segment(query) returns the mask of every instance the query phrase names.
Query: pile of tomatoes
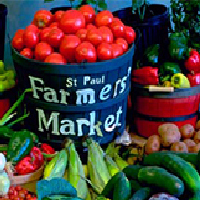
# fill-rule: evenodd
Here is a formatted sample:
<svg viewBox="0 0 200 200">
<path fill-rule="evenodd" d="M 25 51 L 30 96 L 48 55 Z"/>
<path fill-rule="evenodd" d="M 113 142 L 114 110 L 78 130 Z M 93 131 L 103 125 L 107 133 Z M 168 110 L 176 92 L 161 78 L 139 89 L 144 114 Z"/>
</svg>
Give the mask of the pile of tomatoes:
<svg viewBox="0 0 200 200">
<path fill-rule="evenodd" d="M 40 10 L 36 12 L 32 23 L 23 30 L 21 29 L 17 30 L 14 36 L 12 43 L 13 47 L 23 56 L 30 59 L 34 59 L 41 62 L 61 64 L 72 63 L 79 63 L 86 62 L 90 63 L 95 62 L 113 59 L 124 54 L 136 38 L 136 34 L 132 27 L 125 26 L 121 20 L 113 16 L 111 12 L 107 10 L 101 11 L 96 14 L 95 10 L 89 5 L 84 5 L 78 10 L 57 11 L 53 14 L 47 10 Z"/>
<path fill-rule="evenodd" d="M 12 186 L 9 188 L 8 197 L 6 197 L 0 198 L 0 200 L 37 200 L 36 196 L 33 194 L 29 193 L 29 191 L 25 189 L 20 186 Z"/>
</svg>

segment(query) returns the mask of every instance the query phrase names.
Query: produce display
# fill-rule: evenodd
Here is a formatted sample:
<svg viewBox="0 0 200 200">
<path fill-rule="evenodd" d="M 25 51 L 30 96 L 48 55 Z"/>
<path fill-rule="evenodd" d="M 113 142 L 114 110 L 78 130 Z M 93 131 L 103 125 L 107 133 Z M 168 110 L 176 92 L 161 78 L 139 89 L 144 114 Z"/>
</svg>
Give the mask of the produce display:
<svg viewBox="0 0 200 200">
<path fill-rule="evenodd" d="M 155 44 L 151 46 L 145 50 L 143 60 L 138 61 L 138 69 L 133 70 L 132 74 L 133 76 L 132 80 L 136 83 L 143 85 L 154 85 L 166 87 L 183 88 L 188 88 L 196 86 L 200 84 L 200 55 L 198 51 L 194 49 L 188 47 L 188 43 L 186 38 L 183 34 L 175 33 L 171 33 L 168 42 L 168 49 L 166 46 L 162 46 Z"/>
<path fill-rule="evenodd" d="M 4 68 L 4 64 L 0 59 L 0 92 L 2 92 L 10 89 L 14 87 L 16 83 L 15 80 L 15 72 L 12 70 L 5 70 Z"/>
<path fill-rule="evenodd" d="M 28 88 L 0 120 L 0 138 L 10 139 L 6 149 L 0 147 L 0 200 L 110 200 L 200 200 L 200 120 L 194 127 L 188 123 L 179 128 L 174 123 L 161 124 L 156 134 L 148 137 L 144 145 L 135 147 L 130 135 L 125 130 L 125 134 L 105 146 L 99 144 L 88 136 L 84 138 L 84 149 L 88 149 L 81 156 L 75 142 L 67 137 L 63 145 L 58 152 L 50 145 L 46 143 L 40 143 L 37 135 L 29 130 L 20 127 L 15 129 L 14 125 L 24 120 L 30 114 L 24 113 L 22 117 L 14 118 L 18 113 L 16 109 L 23 100 L 27 92 L 33 92 Z M 136 32 L 131 26 L 127 26 L 118 18 L 113 16 L 112 12 L 105 10 L 97 12 L 91 5 L 83 5 L 76 9 L 60 10 L 53 13 L 44 9 L 36 11 L 32 22 L 23 29 L 17 30 L 12 40 L 13 51 L 17 51 L 25 59 L 29 59 L 33 62 L 41 62 L 55 65 L 59 65 L 101 62 L 117 58 L 125 54 L 136 40 Z M 174 32 L 161 44 L 154 44 L 146 49 L 142 59 L 137 62 L 137 66 L 132 71 L 132 81 L 146 88 L 150 86 L 181 88 L 188 88 L 200 85 L 200 54 L 195 48 L 190 48 L 186 34 Z M 4 69 L 4 64 L 0 60 L 0 93 L 15 87 L 15 71 Z M 26 189 L 25 185 L 31 182 L 28 177 L 37 175 L 34 185 L 36 190 L 33 194 Z M 24 183 L 13 183 L 18 178 L 24 179 Z M 128 108 L 133 106 L 129 95 Z M 50 121 L 43 122 L 45 126 L 49 126 Z"/>
<path fill-rule="evenodd" d="M 158 151 L 162 150 L 164 151 L 169 150 L 178 152 L 191 153 L 198 153 L 200 149 L 200 132 L 197 126 L 196 130 L 192 125 L 188 124 L 183 125 L 180 129 L 176 125 L 172 124 L 162 124 L 164 125 L 160 125 L 158 129 L 158 134 L 160 135 L 153 135 L 148 138 L 145 148 L 145 153 L 148 154 Z"/>
<path fill-rule="evenodd" d="M 96 14 L 94 9 L 89 5 L 84 5 L 78 10 L 58 11 L 54 14 L 46 10 L 40 10 L 36 12 L 32 23 L 25 28 L 25 30 L 20 29 L 16 31 L 12 41 L 12 46 L 23 56 L 29 59 L 34 59 L 41 62 L 61 64 L 89 62 L 90 63 L 112 59 L 122 55 L 128 50 L 129 46 L 133 43 L 136 38 L 136 33 L 130 26 L 125 26 L 120 19 L 113 17 L 112 12 L 105 10 Z"/>
</svg>

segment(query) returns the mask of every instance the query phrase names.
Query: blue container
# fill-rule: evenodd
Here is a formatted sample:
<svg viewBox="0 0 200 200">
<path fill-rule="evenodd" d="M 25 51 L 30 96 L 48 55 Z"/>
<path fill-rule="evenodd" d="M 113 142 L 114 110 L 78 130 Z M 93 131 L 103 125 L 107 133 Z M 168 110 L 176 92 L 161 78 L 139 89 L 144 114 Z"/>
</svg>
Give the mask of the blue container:
<svg viewBox="0 0 200 200">
<path fill-rule="evenodd" d="M 114 133 L 118 132 L 122 133 L 126 124 L 126 119 L 127 101 L 129 90 L 129 86 L 131 78 L 132 59 L 134 51 L 134 46 L 131 46 L 127 53 L 115 59 L 102 62 L 92 63 L 88 63 L 77 65 L 57 65 L 39 62 L 22 57 L 18 52 L 13 49 L 13 56 L 14 64 L 18 79 L 19 89 L 32 88 L 34 93 L 26 97 L 26 109 L 30 112 L 30 116 L 25 122 L 27 128 L 37 133 L 41 141 L 59 144 L 68 136 L 80 142 L 79 137 L 90 135 L 100 143 L 104 144 L 113 140 Z"/>
<path fill-rule="evenodd" d="M 136 50 L 134 56 L 135 59 L 142 59 L 145 49 L 152 45 L 153 44 L 159 44 L 163 45 L 167 41 L 168 35 L 168 30 L 170 23 L 169 13 L 167 7 L 161 4 L 150 4 L 146 12 L 147 13 L 143 22 L 140 22 L 138 18 L 134 15 L 132 13 L 132 7 L 125 8 L 117 11 L 113 12 L 113 15 L 121 19 L 125 25 L 127 25 L 133 27 L 133 29 L 137 30 L 140 34 L 138 34 L 138 42 L 136 46 Z"/>
<path fill-rule="evenodd" d="M 4 50 L 5 38 L 5 34 L 6 20 L 8 12 L 7 7 L 5 5 L 1 4 L 0 5 L 0 60 L 4 60 Z"/>
</svg>

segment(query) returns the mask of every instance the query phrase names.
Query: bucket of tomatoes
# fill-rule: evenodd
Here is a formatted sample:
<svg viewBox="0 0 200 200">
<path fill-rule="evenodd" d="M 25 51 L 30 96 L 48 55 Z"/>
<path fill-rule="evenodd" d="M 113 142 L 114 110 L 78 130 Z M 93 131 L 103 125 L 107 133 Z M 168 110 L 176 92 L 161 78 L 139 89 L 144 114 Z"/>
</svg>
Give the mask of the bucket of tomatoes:
<svg viewBox="0 0 200 200">
<path fill-rule="evenodd" d="M 132 59 L 134 52 L 134 42 L 136 38 L 136 32 L 129 26 L 124 25 L 122 21 L 112 15 L 112 12 L 105 10 L 101 11 L 96 14 L 95 10 L 89 5 L 84 5 L 78 10 L 58 10 L 53 14 L 47 10 L 40 10 L 35 13 L 33 20 L 26 28 L 17 30 L 12 40 L 13 58 L 15 69 L 19 79 L 19 85 L 21 89 L 30 88 L 34 78 L 34 83 L 38 80 L 42 80 L 42 84 L 48 85 L 48 87 L 59 91 L 63 89 L 63 83 L 68 89 L 69 93 L 74 92 L 74 88 L 79 89 L 83 89 L 87 84 L 99 94 L 102 87 L 101 85 L 107 82 L 113 85 L 124 76 L 132 65 Z M 68 104 L 75 105 L 73 98 L 69 98 Z M 93 77 L 101 78 L 101 83 L 95 79 Z M 89 76 L 91 77 L 90 81 L 83 78 Z M 101 77 L 106 74 L 105 80 Z M 98 98 L 95 103 L 101 102 Z"/>
</svg>

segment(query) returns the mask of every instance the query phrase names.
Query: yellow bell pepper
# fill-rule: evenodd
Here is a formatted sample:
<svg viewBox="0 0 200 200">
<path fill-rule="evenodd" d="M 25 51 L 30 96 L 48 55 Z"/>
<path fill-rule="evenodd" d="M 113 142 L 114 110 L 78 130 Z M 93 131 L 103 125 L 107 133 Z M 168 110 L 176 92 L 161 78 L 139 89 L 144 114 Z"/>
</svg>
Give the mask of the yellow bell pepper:
<svg viewBox="0 0 200 200">
<path fill-rule="evenodd" d="M 172 78 L 171 76 L 171 86 L 175 88 L 190 88 L 190 83 L 187 77 L 183 76 L 185 75 L 181 73 L 176 73 L 178 74 L 174 74 Z"/>
</svg>

